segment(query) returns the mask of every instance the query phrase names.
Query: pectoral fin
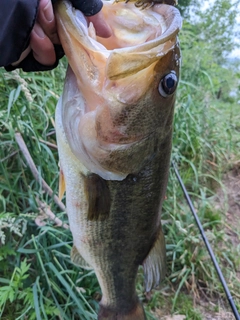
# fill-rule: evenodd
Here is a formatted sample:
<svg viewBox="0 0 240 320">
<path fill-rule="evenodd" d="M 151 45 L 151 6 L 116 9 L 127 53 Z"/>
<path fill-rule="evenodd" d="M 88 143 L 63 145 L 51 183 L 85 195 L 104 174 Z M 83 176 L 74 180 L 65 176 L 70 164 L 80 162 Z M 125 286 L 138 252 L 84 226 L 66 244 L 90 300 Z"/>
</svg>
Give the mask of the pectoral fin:
<svg viewBox="0 0 240 320">
<path fill-rule="evenodd" d="M 88 201 L 88 220 L 94 221 L 107 219 L 109 217 L 111 202 L 110 196 L 110 192 L 108 186 L 107 181 L 103 179 L 99 176 L 96 174 L 92 173 L 85 177 L 84 181 L 85 191 L 86 197 Z"/>
<path fill-rule="evenodd" d="M 76 265 L 82 268 L 87 270 L 91 270 L 93 269 L 85 260 L 80 254 L 75 246 L 73 246 L 71 252 L 71 261 Z"/>
<path fill-rule="evenodd" d="M 153 288 L 159 285 L 160 281 L 165 277 L 166 269 L 166 256 L 165 241 L 163 232 L 161 227 L 157 238 L 156 241 L 149 254 L 143 263 L 144 274 L 145 278 L 145 282 L 146 292 L 148 292 Z"/>
</svg>

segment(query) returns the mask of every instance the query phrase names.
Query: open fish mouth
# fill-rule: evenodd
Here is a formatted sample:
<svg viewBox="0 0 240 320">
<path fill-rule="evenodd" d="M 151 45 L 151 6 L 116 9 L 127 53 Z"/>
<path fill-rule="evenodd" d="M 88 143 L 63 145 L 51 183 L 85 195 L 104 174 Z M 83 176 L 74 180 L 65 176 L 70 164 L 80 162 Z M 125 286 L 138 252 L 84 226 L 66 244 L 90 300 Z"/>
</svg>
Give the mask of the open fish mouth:
<svg viewBox="0 0 240 320">
<path fill-rule="evenodd" d="M 63 45 L 70 64 L 75 73 L 74 64 L 81 59 L 83 64 L 86 63 L 89 71 L 92 77 L 96 76 L 94 70 L 89 67 L 88 63 L 97 66 L 101 66 L 101 70 L 107 78 L 112 80 L 128 76 L 150 65 L 153 61 L 166 54 L 174 45 L 176 36 L 181 28 L 181 21 L 180 16 L 175 8 L 167 5 L 156 5 L 153 7 L 142 11 L 135 7 L 134 3 L 114 3 L 114 0 L 107 1 L 103 1 L 104 5 L 102 11 L 106 20 L 109 24 L 112 30 L 112 36 L 108 39 L 97 37 L 94 27 L 91 22 L 88 26 L 85 18 L 81 12 L 74 9 L 69 1 L 66 0 L 60 3 L 57 11 L 60 36 L 64 34 L 64 29 L 67 29 L 68 37 L 65 32 Z M 77 43 L 78 49 L 75 57 L 72 51 L 73 45 Z M 81 51 L 86 52 L 86 57 Z"/>
<path fill-rule="evenodd" d="M 97 37 L 93 24 L 88 25 L 85 18 L 81 12 L 73 8 L 70 2 L 66 0 L 58 3 L 56 12 L 59 36 L 69 62 L 69 69 L 62 99 L 62 123 L 66 137 L 73 153 L 87 168 L 105 179 L 113 179 L 122 180 L 130 173 L 128 169 L 124 170 L 119 169 L 115 166 L 108 167 L 109 161 L 105 160 L 114 154 L 115 162 L 120 164 L 122 160 L 123 148 L 131 150 L 133 157 L 135 153 L 133 144 L 138 146 L 140 141 L 146 140 L 153 132 L 158 131 L 160 136 L 165 136 L 171 128 L 165 125 L 168 120 L 166 116 L 161 116 L 161 112 L 155 110 L 149 105 L 149 101 L 153 99 L 158 100 L 157 95 L 161 94 L 162 79 L 167 75 L 175 75 L 173 91 L 162 97 L 173 99 L 177 83 L 177 75 L 175 71 L 170 69 L 164 70 L 164 59 L 174 52 L 169 59 L 174 60 L 175 69 L 179 69 L 180 57 L 177 41 L 177 35 L 181 26 L 181 19 L 177 9 L 168 5 L 156 5 L 150 9 L 140 10 L 132 3 L 113 3 L 114 1 L 105 1 L 102 11 L 112 30 L 112 36 L 107 39 Z M 154 102 L 154 109 L 158 108 Z M 163 105 L 167 104 L 163 100 Z"/>
</svg>

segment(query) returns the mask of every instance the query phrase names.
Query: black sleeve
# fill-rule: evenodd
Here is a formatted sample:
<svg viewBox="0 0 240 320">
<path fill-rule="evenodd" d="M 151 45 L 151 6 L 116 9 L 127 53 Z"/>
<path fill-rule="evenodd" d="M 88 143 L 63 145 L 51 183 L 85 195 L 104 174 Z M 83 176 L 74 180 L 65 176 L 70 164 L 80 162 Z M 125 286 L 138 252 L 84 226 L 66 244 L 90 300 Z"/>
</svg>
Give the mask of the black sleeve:
<svg viewBox="0 0 240 320">
<path fill-rule="evenodd" d="M 102 8 L 103 4 L 101 0 L 70 0 L 74 7 L 79 10 L 82 11 L 85 16 L 92 16 L 98 13 Z"/>
<path fill-rule="evenodd" d="M 92 16 L 96 14 L 102 9 L 103 5 L 102 1 L 100 0 L 69 0 L 75 8 L 81 11 L 82 11 L 85 16 Z M 58 1 L 59 0 L 52 0 L 52 3 L 54 3 Z"/>
<path fill-rule="evenodd" d="M 18 60 L 21 54 L 27 46 L 29 41 L 29 36 L 35 22 L 36 17 L 38 8 L 38 4 L 39 0 L 0 0 L 0 62 L 0 66 L 6 66 Z"/>
<path fill-rule="evenodd" d="M 59 60 L 64 54 L 62 47 L 58 45 L 54 46 L 56 54 L 56 61 L 54 65 L 50 66 L 46 66 L 41 64 L 34 59 L 32 52 L 15 68 L 11 64 L 19 59 L 21 54 L 27 47 L 29 43 L 29 37 L 37 16 L 39 0 L 0 0 L 0 67 L 4 66 L 8 72 L 20 67 L 25 71 L 40 71 L 51 70 L 57 66 Z M 87 16 L 91 16 L 97 14 L 102 8 L 103 4 L 101 0 L 69 0 L 72 2 L 73 6 L 80 10 Z M 53 3 L 58 0 L 52 0 Z"/>
<path fill-rule="evenodd" d="M 59 59 L 63 57 L 64 53 L 62 47 L 59 45 L 54 45 L 56 56 L 56 62 L 50 66 L 43 65 L 36 61 L 31 51 L 27 57 L 16 66 L 12 66 L 11 64 L 19 59 L 22 53 L 27 47 L 29 43 L 29 37 L 36 20 L 38 10 L 39 0 L 0 0 L 0 67 L 4 66 L 7 71 L 11 71 L 17 68 L 21 68 L 25 71 L 44 71 L 53 69 L 58 65 Z"/>
<path fill-rule="evenodd" d="M 28 72 L 33 71 L 46 71 L 51 70 L 57 67 L 60 59 L 64 56 L 64 52 L 62 46 L 60 45 L 54 45 L 55 52 L 56 56 L 56 61 L 53 65 L 47 66 L 49 65 L 44 65 L 38 62 L 34 57 L 32 52 L 29 53 L 27 57 L 23 60 L 16 66 L 12 66 L 11 64 L 7 66 L 5 66 L 6 71 L 11 71 L 17 69 L 15 68 L 20 68 L 24 71 Z"/>
</svg>

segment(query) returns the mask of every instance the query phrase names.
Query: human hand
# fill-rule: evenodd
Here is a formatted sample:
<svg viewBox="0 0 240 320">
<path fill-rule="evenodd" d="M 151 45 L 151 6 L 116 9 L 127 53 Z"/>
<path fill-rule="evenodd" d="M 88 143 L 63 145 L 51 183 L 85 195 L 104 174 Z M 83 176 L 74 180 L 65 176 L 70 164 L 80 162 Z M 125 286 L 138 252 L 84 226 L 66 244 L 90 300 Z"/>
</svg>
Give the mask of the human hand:
<svg viewBox="0 0 240 320">
<path fill-rule="evenodd" d="M 54 46 L 54 44 L 60 44 L 60 42 L 57 33 L 57 28 L 51 0 L 40 0 L 39 3 L 38 16 L 30 36 L 30 46 L 33 52 L 34 58 L 40 63 L 44 65 L 53 65 L 56 60 L 56 56 Z"/>
<path fill-rule="evenodd" d="M 40 0 L 39 3 L 38 13 L 36 21 L 30 35 L 29 46 L 24 50 L 19 59 L 19 60 L 11 64 L 13 68 L 21 68 L 25 71 L 43 71 L 52 69 L 57 66 L 59 60 L 64 54 L 64 53 L 61 47 L 57 32 L 56 20 L 54 14 L 52 2 L 56 2 L 58 0 Z M 103 14 L 100 10 L 97 14 L 90 16 L 86 16 L 88 23 L 92 22 L 96 30 L 96 34 L 101 37 L 109 38 L 112 34 L 112 30 L 104 20 Z"/>
<path fill-rule="evenodd" d="M 50 66 L 55 64 L 56 60 L 56 54 L 54 44 L 60 44 L 59 39 L 57 33 L 56 23 L 53 11 L 53 8 L 51 0 L 40 0 L 37 18 L 34 26 L 31 32 L 30 37 L 29 46 L 25 50 L 20 57 L 20 59 L 11 65 L 16 66 L 28 56 L 31 51 L 34 59 L 39 63 L 46 66 Z"/>
<path fill-rule="evenodd" d="M 97 35 L 101 37 L 107 38 L 111 36 L 112 34 L 111 28 L 109 26 L 104 20 L 104 17 L 102 12 L 101 11 L 96 14 L 92 16 L 88 16 L 87 19 L 89 23 L 92 22 L 95 28 L 96 32 Z"/>
<path fill-rule="evenodd" d="M 103 4 L 101 0 L 89 0 L 85 1 L 81 0 L 70 0 L 70 1 L 75 8 L 79 10 L 85 15 L 88 22 L 92 22 L 95 28 L 96 32 L 97 35 L 101 37 L 107 38 L 111 36 L 112 34 L 111 28 L 109 26 L 104 19 L 104 15 L 101 11 Z M 56 1 L 58 0 L 53 0 Z"/>
</svg>

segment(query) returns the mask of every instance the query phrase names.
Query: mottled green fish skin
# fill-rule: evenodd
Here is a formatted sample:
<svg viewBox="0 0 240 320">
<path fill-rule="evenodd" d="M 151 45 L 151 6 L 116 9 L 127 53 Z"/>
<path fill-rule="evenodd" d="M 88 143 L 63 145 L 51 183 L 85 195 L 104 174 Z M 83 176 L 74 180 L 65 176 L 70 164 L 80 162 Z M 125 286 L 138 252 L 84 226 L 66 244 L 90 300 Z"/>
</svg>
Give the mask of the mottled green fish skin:
<svg viewBox="0 0 240 320">
<path fill-rule="evenodd" d="M 98 320 L 146 320 L 145 314 L 136 292 L 136 279 L 139 266 L 143 264 L 147 291 L 151 290 L 155 286 L 164 278 L 166 271 L 166 257 L 164 237 L 161 224 L 161 209 L 166 192 L 172 144 L 173 118 L 176 92 L 166 97 L 162 97 L 159 93 L 158 86 L 164 76 L 173 71 L 179 79 L 179 67 L 180 53 L 176 30 L 166 54 L 157 56 L 152 65 L 153 76 L 148 88 L 143 93 L 138 100 L 129 105 L 122 103 L 123 107 L 118 113 L 112 113 L 110 118 L 117 129 L 124 125 L 127 133 L 121 142 L 123 147 L 114 149 L 109 153 L 109 157 L 102 157 L 99 161 L 103 168 L 115 172 L 127 172 L 126 177 L 118 180 L 114 179 L 105 179 L 89 169 L 78 158 L 72 148 L 69 139 L 69 132 L 72 126 L 65 123 L 64 110 L 71 107 L 67 97 L 69 91 L 77 92 L 77 80 L 70 68 L 66 78 L 63 96 L 58 105 L 56 112 L 56 128 L 60 162 L 66 184 L 66 198 L 70 227 L 73 235 L 74 245 L 72 253 L 72 260 L 80 266 L 94 269 L 102 291 Z M 103 134 L 104 119 L 99 115 L 95 128 L 104 143 L 110 138 Z M 56 12 L 57 20 L 63 25 L 65 12 L 64 2 L 59 2 Z M 69 44 L 64 42 L 64 30 L 58 27 L 59 36 L 71 65 L 71 51 L 68 51 Z M 141 138 L 134 140 L 140 133 L 144 134 Z M 124 148 L 127 138 L 132 139 Z M 65 28 L 70 28 L 70 18 Z M 63 106 L 66 99 L 68 105 Z"/>
<path fill-rule="evenodd" d="M 166 4 L 175 6 L 179 3 L 178 2 L 177 0 L 115 0 L 116 2 L 125 1 L 126 3 L 130 2 L 134 2 L 137 7 L 141 7 L 145 8 L 149 6 L 152 6 L 156 4 Z"/>
</svg>

